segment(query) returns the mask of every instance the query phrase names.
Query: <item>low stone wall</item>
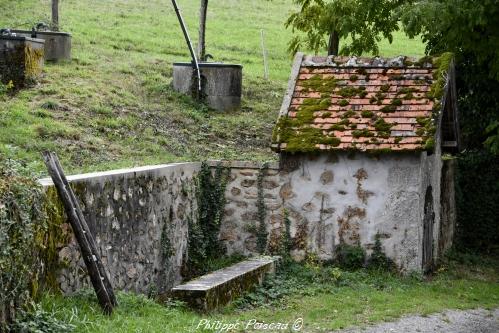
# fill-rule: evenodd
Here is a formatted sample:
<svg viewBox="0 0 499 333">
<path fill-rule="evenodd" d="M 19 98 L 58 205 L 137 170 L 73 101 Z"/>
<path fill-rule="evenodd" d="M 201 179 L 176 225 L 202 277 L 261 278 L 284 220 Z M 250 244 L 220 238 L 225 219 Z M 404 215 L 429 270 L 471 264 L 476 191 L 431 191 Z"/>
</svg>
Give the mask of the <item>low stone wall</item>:
<svg viewBox="0 0 499 333">
<path fill-rule="evenodd" d="M 436 258 L 451 244 L 454 216 L 453 193 L 449 192 L 453 182 L 452 168 L 441 177 L 445 183 L 444 192 L 449 194 L 441 210 L 440 203 L 440 163 L 435 162 L 437 155 L 426 157 L 426 153 L 373 156 L 369 154 L 340 152 L 335 154 L 283 156 L 280 166 L 276 163 L 265 164 L 252 162 L 210 162 L 212 167 L 220 166 L 230 169 L 225 195 L 226 199 L 223 218 L 219 236 L 229 254 L 237 253 L 248 255 L 258 253 L 258 241 L 262 236 L 260 221 L 263 215 L 268 253 L 278 254 L 285 230 L 285 212 L 290 220 L 291 254 L 296 260 L 303 260 L 308 253 L 313 253 L 324 259 L 334 259 L 336 246 L 340 244 L 361 245 L 370 253 L 377 234 L 381 237 L 383 249 L 402 271 L 422 270 L 424 229 L 423 221 L 433 216 L 431 232 L 435 234 L 426 244 L 435 249 L 431 254 Z M 163 293 L 182 281 L 182 270 L 187 258 L 189 222 L 197 222 L 197 207 L 196 186 L 200 163 L 181 163 L 68 177 L 75 191 L 102 255 L 104 265 L 108 268 L 112 283 L 116 288 L 144 293 L 153 292 Z M 49 262 L 48 271 L 57 271 L 54 283 L 65 293 L 71 293 L 89 284 L 86 270 L 70 228 L 66 222 L 61 204 L 50 180 L 41 180 L 54 207 L 49 208 L 52 235 L 47 244 L 56 254 L 56 259 Z M 432 189 L 433 205 L 428 205 L 427 190 Z M 441 227 L 439 222 L 441 213 L 446 221 Z"/>
<path fill-rule="evenodd" d="M 197 218 L 196 183 L 195 179 L 200 167 L 200 163 L 181 163 L 176 164 L 130 169 L 68 177 L 101 253 L 104 266 L 108 269 L 111 282 L 115 288 L 143 293 L 166 291 L 181 281 L 181 269 L 187 254 L 188 220 Z M 58 254 L 58 264 L 50 263 L 58 269 L 57 282 L 63 292 L 69 294 L 90 285 L 85 266 L 75 239 L 64 216 L 62 205 L 50 180 L 45 179 L 40 182 L 45 186 L 50 201 L 53 205 L 49 212 L 54 247 Z"/>
</svg>

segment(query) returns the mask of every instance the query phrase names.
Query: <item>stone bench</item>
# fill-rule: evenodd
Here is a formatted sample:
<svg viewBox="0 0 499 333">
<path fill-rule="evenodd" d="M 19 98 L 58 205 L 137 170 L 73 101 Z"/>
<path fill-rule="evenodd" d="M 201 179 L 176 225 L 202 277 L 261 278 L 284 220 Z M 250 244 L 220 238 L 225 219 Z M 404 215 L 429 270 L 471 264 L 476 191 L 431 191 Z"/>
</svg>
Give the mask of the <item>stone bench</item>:
<svg viewBox="0 0 499 333">
<path fill-rule="evenodd" d="M 171 290 L 174 298 L 184 301 L 192 307 L 202 311 L 210 311 L 226 304 L 251 289 L 256 285 L 262 283 L 265 275 L 274 273 L 279 257 L 259 257 L 246 260 L 226 268 L 216 271 L 175 287 Z"/>
</svg>

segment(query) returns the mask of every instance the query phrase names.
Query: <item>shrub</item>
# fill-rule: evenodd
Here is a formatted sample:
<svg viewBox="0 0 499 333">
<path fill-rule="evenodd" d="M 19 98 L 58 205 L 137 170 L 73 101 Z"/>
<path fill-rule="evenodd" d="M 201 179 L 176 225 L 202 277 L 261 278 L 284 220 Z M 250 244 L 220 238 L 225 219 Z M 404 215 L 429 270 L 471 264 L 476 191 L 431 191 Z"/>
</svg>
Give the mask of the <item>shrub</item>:
<svg viewBox="0 0 499 333">
<path fill-rule="evenodd" d="M 271 307 L 280 305 L 288 295 L 297 295 L 310 296 L 333 292 L 334 288 L 344 281 L 343 272 L 337 267 L 329 266 L 325 266 L 320 262 L 315 261 L 311 255 L 306 263 L 302 264 L 290 261 L 279 266 L 275 276 L 269 276 L 264 280 L 263 284 L 235 301 L 234 305 L 239 308 L 248 308 Z"/>
<path fill-rule="evenodd" d="M 394 271 L 396 267 L 394 263 L 391 259 L 387 257 L 383 250 L 379 234 L 376 234 L 375 238 L 375 242 L 372 253 L 368 261 L 368 268 L 373 269 L 379 270 Z"/>
<path fill-rule="evenodd" d="M 44 310 L 38 305 L 34 307 L 33 311 L 22 311 L 13 324 L 10 324 L 9 331 L 13 332 L 28 333 L 61 333 L 72 332 L 75 327 L 68 323 L 63 322 L 55 318 L 54 314 Z"/>
<path fill-rule="evenodd" d="M 355 245 L 341 244 L 336 247 L 336 262 L 341 268 L 348 269 L 358 269 L 364 266 L 366 254 L 364 249 L 359 245 Z"/>
<path fill-rule="evenodd" d="M 45 219 L 42 208 L 43 200 L 43 194 L 40 186 L 33 175 L 20 163 L 0 157 L 0 287 L 0 318 L 13 318 L 12 310 L 18 307 L 22 307 L 30 301 L 32 294 L 37 293 L 37 276 L 41 266 L 36 259 L 37 250 L 34 244 L 39 231 L 43 231 Z"/>
</svg>

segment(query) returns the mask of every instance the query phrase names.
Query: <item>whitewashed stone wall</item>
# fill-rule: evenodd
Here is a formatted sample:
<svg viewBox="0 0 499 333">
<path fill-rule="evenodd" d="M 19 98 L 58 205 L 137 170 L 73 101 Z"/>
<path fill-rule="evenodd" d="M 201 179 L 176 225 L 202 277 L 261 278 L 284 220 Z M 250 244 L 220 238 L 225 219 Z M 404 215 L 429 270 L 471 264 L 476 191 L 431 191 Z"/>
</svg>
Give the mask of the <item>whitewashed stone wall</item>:
<svg viewBox="0 0 499 333">
<path fill-rule="evenodd" d="M 325 260 L 334 258 L 335 247 L 341 243 L 362 245 L 369 254 L 374 244 L 376 234 L 380 234 L 384 250 L 402 271 L 421 270 L 424 198 L 427 187 L 432 184 L 435 214 L 434 243 L 438 242 L 440 195 L 440 179 L 441 167 L 439 155 L 428 156 L 424 153 L 371 155 L 364 153 L 339 152 L 334 154 L 283 156 L 280 170 L 275 164 L 266 170 L 263 185 L 266 209 L 266 223 L 268 235 L 268 250 L 276 250 L 284 231 L 283 214 L 286 209 L 291 222 L 292 256 L 299 261 L 308 253 L 315 253 Z M 258 192 L 257 179 L 261 164 L 239 163 L 231 164 L 231 178 L 226 191 L 227 204 L 220 237 L 225 243 L 229 253 L 251 254 L 256 252 L 258 221 L 257 196 Z"/>
<path fill-rule="evenodd" d="M 130 290 L 143 293 L 166 291 L 181 281 L 181 268 L 187 257 L 188 219 L 197 219 L 197 202 L 195 196 L 195 179 L 200 163 L 181 163 L 74 176 L 68 177 L 79 200 L 88 224 L 96 240 L 104 265 L 108 270 L 111 281 L 114 287 L 121 290 Z M 75 239 L 68 224 L 63 218 L 59 231 L 68 234 L 65 242 L 57 245 L 60 268 L 58 282 L 62 291 L 68 294 L 90 285 L 85 266 Z M 49 179 L 45 179 L 40 181 L 47 189 L 47 193 L 51 195 L 56 206 L 56 212 L 51 217 L 58 220 L 62 214 L 62 206 Z"/>
</svg>

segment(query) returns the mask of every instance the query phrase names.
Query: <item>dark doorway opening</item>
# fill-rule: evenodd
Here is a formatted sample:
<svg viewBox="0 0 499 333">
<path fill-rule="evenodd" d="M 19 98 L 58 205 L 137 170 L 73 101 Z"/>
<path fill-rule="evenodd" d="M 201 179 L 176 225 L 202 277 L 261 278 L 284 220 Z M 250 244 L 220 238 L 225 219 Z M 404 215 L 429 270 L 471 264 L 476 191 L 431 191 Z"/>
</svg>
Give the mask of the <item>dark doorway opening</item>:
<svg viewBox="0 0 499 333">
<path fill-rule="evenodd" d="M 430 272 L 433 268 L 433 228 L 435 216 L 433 202 L 432 186 L 428 186 L 426 192 L 425 196 L 424 213 L 423 228 L 422 261 L 422 268 L 424 273 Z"/>
</svg>

